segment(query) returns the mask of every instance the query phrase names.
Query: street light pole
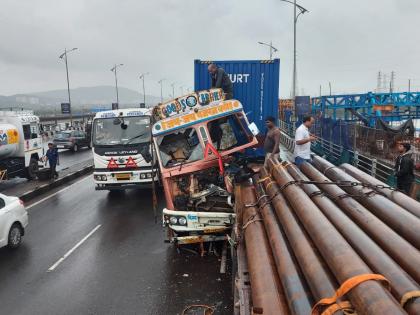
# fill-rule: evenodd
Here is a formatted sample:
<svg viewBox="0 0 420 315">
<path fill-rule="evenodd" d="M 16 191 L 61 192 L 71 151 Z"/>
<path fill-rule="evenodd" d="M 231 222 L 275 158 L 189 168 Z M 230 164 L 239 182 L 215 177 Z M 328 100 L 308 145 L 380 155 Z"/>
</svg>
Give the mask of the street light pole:
<svg viewBox="0 0 420 315">
<path fill-rule="evenodd" d="M 279 50 L 272 45 L 272 41 L 270 41 L 270 43 L 258 42 L 258 44 L 264 45 L 269 47 L 270 49 L 270 60 L 272 60 L 272 57 L 273 53 L 277 52 Z"/>
<path fill-rule="evenodd" d="M 68 95 L 68 99 L 70 110 L 70 121 L 71 127 L 73 124 L 73 119 L 71 107 L 71 99 L 69 83 L 69 76 L 68 67 L 67 54 L 70 52 L 77 50 L 79 48 L 72 48 L 71 50 L 67 50 L 66 47 L 64 53 L 59 56 L 60 59 L 64 59 L 66 68 L 67 86 Z"/>
<path fill-rule="evenodd" d="M 116 93 L 117 105 L 119 108 L 119 102 L 118 87 L 117 72 L 117 68 L 121 66 L 123 66 L 123 64 L 115 64 L 113 68 L 110 71 L 114 72 L 115 79 Z"/>
<path fill-rule="evenodd" d="M 175 83 L 172 83 L 171 85 L 173 94 L 172 92 L 172 98 L 175 98 Z"/>
<path fill-rule="evenodd" d="M 145 107 L 146 105 L 146 101 L 145 86 L 145 75 L 147 75 L 150 73 L 148 72 L 146 73 L 142 73 L 139 78 L 142 79 L 143 95 L 143 101 Z"/>
<path fill-rule="evenodd" d="M 296 32 L 297 34 L 296 26 L 298 19 L 299 16 L 304 13 L 309 12 L 308 10 L 296 3 L 296 0 L 292 1 L 286 0 L 280 0 L 280 1 L 289 3 L 294 5 L 294 41 L 293 62 L 293 78 L 292 95 L 293 99 L 295 98 L 296 94 L 296 80 L 297 76 L 296 55 L 297 57 L 296 50 L 296 46 L 297 48 L 296 41 L 296 37 L 297 39 Z M 297 15 L 296 13 L 297 13 L 297 9 L 301 10 L 300 11 Z"/>
<path fill-rule="evenodd" d="M 158 83 L 160 84 L 161 90 L 161 103 L 163 103 L 163 82 L 165 79 L 163 78 L 159 80 Z"/>
</svg>

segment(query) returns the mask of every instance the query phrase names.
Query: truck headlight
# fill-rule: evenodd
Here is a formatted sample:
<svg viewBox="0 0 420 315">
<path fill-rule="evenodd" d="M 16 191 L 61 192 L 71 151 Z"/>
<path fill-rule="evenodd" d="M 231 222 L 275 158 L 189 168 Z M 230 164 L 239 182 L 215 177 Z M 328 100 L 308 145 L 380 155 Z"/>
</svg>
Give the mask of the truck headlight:
<svg viewBox="0 0 420 315">
<path fill-rule="evenodd" d="M 179 222 L 178 221 L 177 217 L 173 216 L 171 216 L 170 219 L 170 224 L 175 225 Z"/>
<path fill-rule="evenodd" d="M 146 174 L 147 178 L 152 178 L 152 174 L 150 173 L 148 173 Z"/>
<path fill-rule="evenodd" d="M 140 176 L 141 179 L 145 179 L 146 178 L 146 174 L 145 173 L 141 173 Z"/>
<path fill-rule="evenodd" d="M 178 223 L 181 225 L 186 225 L 187 223 L 187 221 L 185 217 L 179 217 L 178 219 Z"/>
<path fill-rule="evenodd" d="M 107 181 L 107 176 L 106 175 L 102 175 L 101 178 L 102 181 Z"/>
</svg>

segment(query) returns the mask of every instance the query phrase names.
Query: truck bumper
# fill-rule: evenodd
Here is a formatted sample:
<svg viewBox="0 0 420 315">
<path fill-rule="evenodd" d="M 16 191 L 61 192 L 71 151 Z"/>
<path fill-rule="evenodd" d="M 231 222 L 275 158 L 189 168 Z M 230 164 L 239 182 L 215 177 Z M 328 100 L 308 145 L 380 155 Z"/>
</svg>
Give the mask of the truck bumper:
<svg viewBox="0 0 420 315">
<path fill-rule="evenodd" d="M 173 231 L 174 236 L 170 237 L 170 242 L 175 242 L 179 244 L 186 244 L 197 243 L 220 240 L 226 240 L 226 235 L 230 230 L 235 220 L 235 213 L 229 213 L 204 212 L 180 211 L 170 210 L 165 208 L 163 211 L 163 225 Z M 179 224 L 171 224 L 170 221 L 171 217 L 184 218 L 187 223 L 183 225 Z"/>
<path fill-rule="evenodd" d="M 94 171 L 93 175 L 95 184 L 95 190 L 121 190 L 130 189 L 147 188 L 151 188 L 153 180 L 150 176 L 151 170 L 132 171 L 128 170 L 115 172 L 111 171 L 107 172 L 102 172 Z M 154 180 L 156 184 L 159 180 L 156 172 Z"/>
</svg>

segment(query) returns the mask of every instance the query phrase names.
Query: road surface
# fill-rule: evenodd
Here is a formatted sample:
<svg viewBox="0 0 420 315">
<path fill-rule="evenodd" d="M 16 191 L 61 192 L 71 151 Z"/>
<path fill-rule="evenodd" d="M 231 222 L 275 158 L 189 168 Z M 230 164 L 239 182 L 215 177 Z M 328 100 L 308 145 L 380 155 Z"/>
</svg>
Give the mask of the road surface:
<svg viewBox="0 0 420 315">
<path fill-rule="evenodd" d="M 173 246 L 163 242 L 163 228 L 154 222 L 150 190 L 135 190 L 114 194 L 104 191 L 94 191 L 93 180 L 88 176 L 43 200 L 46 196 L 28 206 L 30 222 L 22 247 L 14 251 L 4 248 L 0 250 L 0 291 L 1 313 L 10 315 L 41 314 L 180 314 L 185 307 L 192 304 L 205 304 L 216 306 L 216 314 L 232 314 L 231 303 L 231 282 L 229 274 L 223 275 L 219 274 L 220 262 L 215 255 L 203 257 L 187 252 L 177 253 Z M 159 210 L 163 205 L 160 195 Z"/>
</svg>

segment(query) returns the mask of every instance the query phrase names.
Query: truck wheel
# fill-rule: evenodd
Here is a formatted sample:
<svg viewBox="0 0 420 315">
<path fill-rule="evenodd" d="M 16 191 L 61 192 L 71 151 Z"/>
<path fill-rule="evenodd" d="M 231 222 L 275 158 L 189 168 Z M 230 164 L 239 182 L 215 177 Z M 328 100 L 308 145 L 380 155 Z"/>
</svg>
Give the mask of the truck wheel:
<svg viewBox="0 0 420 315">
<path fill-rule="evenodd" d="M 32 180 L 36 179 L 38 170 L 39 170 L 39 167 L 37 159 L 33 158 L 31 158 L 29 165 L 26 169 L 26 177 L 28 180 Z"/>
<path fill-rule="evenodd" d="M 14 223 L 10 229 L 8 236 L 8 247 L 12 249 L 19 247 L 22 242 L 23 231 L 19 223 Z"/>
<path fill-rule="evenodd" d="M 73 149 L 72 147 L 73 152 L 77 152 L 78 150 L 78 145 L 76 144 L 74 144 Z"/>
</svg>

